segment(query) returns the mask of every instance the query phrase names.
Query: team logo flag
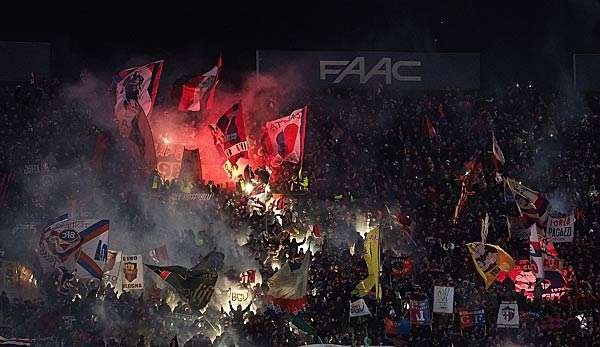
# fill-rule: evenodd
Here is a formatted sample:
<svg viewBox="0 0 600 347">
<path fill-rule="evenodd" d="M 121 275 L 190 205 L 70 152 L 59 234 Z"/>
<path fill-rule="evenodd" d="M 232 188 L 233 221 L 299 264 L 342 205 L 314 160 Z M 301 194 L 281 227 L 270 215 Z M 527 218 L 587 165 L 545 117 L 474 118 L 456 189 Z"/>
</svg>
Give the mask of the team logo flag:
<svg viewBox="0 0 600 347">
<path fill-rule="evenodd" d="M 156 97 L 158 86 L 164 63 L 162 60 L 141 66 L 125 69 L 121 71 L 113 78 L 116 94 L 116 100 L 114 113 L 122 136 L 128 137 L 131 130 L 131 122 L 137 113 L 137 106 L 141 107 L 145 115 L 149 117 L 151 113 Z"/>
<path fill-rule="evenodd" d="M 263 146 L 269 158 L 269 162 L 271 166 L 276 167 L 280 166 L 283 161 L 288 161 L 293 163 L 297 163 L 301 162 L 303 156 L 307 110 L 306 105 L 304 108 L 295 110 L 290 115 L 266 123 L 264 128 L 263 141 Z"/>
<path fill-rule="evenodd" d="M 214 96 L 221 72 L 222 64 L 222 60 L 220 57 L 217 63 L 210 71 L 203 74 L 192 77 L 186 80 L 181 86 L 181 96 L 179 101 L 178 108 L 181 111 L 192 111 L 197 112 L 203 109 L 211 109 L 214 102 Z"/>
<path fill-rule="evenodd" d="M 536 278 L 544 278 L 544 272 L 543 259 L 541 245 L 539 237 L 537 231 L 537 224 L 532 224 L 530 228 L 530 243 L 529 241 L 530 249 L 529 253 L 530 255 L 530 263 L 534 274 Z"/>
<path fill-rule="evenodd" d="M 482 277 L 484 281 L 486 289 L 492 284 L 500 272 L 507 272 L 511 271 L 515 264 L 511 256 L 499 247 L 500 246 L 478 242 L 473 242 L 466 245 L 470 253 L 477 271 Z"/>
<path fill-rule="evenodd" d="M 163 267 L 146 264 L 146 266 L 159 276 L 163 280 L 171 285 L 182 298 L 187 301 L 190 306 L 196 309 L 204 308 L 210 300 L 213 294 L 215 285 L 218 278 L 218 273 L 212 270 L 198 269 L 190 269 L 180 266 L 169 266 Z"/>
<path fill-rule="evenodd" d="M 502 301 L 499 307 L 497 318 L 497 328 L 519 328 L 519 314 L 518 305 L 516 301 Z"/>
<path fill-rule="evenodd" d="M 120 274 L 122 283 L 122 291 L 139 290 L 143 290 L 144 288 L 143 263 L 142 259 L 142 255 L 122 255 L 121 264 L 121 270 L 122 270 Z"/>
</svg>

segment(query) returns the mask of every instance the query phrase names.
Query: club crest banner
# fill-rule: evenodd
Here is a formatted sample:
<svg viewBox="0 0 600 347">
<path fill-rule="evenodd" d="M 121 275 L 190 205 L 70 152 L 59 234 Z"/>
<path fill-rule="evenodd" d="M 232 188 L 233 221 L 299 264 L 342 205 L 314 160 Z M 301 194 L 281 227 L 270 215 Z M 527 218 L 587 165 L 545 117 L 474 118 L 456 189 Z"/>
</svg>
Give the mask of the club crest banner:
<svg viewBox="0 0 600 347">
<path fill-rule="evenodd" d="M 122 255 L 121 268 L 122 270 L 120 274 L 122 278 L 122 287 L 123 291 L 138 290 L 144 289 L 143 266 L 142 255 Z"/>
<path fill-rule="evenodd" d="M 453 312 L 454 287 L 450 287 L 434 286 L 434 292 L 433 313 L 447 313 L 452 314 Z"/>
</svg>

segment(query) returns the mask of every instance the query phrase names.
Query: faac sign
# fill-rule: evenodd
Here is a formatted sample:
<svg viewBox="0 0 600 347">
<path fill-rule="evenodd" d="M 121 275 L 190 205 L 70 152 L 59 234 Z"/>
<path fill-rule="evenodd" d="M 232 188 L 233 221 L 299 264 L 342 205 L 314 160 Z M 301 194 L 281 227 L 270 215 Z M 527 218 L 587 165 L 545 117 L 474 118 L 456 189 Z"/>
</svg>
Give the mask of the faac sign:
<svg viewBox="0 0 600 347">
<path fill-rule="evenodd" d="M 347 77 L 353 75 L 358 76 L 360 84 L 364 84 L 371 80 L 374 76 L 384 76 L 385 84 L 391 84 L 393 80 L 411 82 L 418 82 L 422 80 L 420 75 L 403 75 L 402 67 L 421 67 L 421 61 L 414 60 L 410 61 L 393 61 L 388 57 L 381 58 L 372 68 L 366 68 L 365 57 L 355 57 L 352 61 L 345 60 L 337 61 L 320 61 L 320 80 L 328 80 L 328 76 L 332 78 L 332 83 L 337 84 L 341 82 Z"/>
<path fill-rule="evenodd" d="M 352 87 L 397 88 L 401 89 L 434 90 L 453 88 L 472 90 L 478 89 L 480 84 L 480 65 L 479 54 L 463 53 L 446 53 L 440 54 L 420 53 L 384 52 L 353 52 L 257 50 L 256 55 L 256 67 L 258 75 L 264 74 L 284 80 L 292 80 L 302 87 L 313 88 L 337 86 Z"/>
</svg>

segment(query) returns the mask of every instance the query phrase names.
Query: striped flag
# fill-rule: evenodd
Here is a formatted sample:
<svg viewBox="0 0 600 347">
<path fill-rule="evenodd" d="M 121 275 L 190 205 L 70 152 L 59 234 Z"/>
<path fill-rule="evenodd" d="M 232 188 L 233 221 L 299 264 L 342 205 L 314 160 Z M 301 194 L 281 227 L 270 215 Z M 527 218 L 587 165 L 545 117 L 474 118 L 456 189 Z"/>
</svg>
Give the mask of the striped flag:
<svg viewBox="0 0 600 347">
<path fill-rule="evenodd" d="M 186 80 L 181 86 L 181 96 L 179 100 L 178 109 L 181 111 L 192 111 L 197 112 L 203 109 L 211 109 L 214 102 L 214 96 L 219 80 L 223 63 L 220 57 L 217 63 L 210 71 L 203 74 L 192 77 Z"/>
</svg>

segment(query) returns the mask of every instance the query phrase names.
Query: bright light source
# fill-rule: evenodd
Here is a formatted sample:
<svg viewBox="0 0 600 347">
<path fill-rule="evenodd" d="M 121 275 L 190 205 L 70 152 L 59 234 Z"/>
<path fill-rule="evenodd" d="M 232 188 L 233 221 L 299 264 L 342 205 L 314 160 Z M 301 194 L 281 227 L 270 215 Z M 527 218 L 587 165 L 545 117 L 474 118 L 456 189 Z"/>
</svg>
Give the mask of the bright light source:
<svg viewBox="0 0 600 347">
<path fill-rule="evenodd" d="M 170 142 L 170 141 L 167 137 L 163 137 L 163 143 L 165 144 L 169 144 Z"/>
<path fill-rule="evenodd" d="M 529 83 L 528 88 L 532 88 L 532 84 L 530 84 Z"/>
<path fill-rule="evenodd" d="M 518 89 L 520 85 L 518 84 L 520 83 L 516 83 L 516 86 Z"/>
<path fill-rule="evenodd" d="M 254 187 L 252 183 L 247 183 L 244 188 L 244 189 L 246 193 L 247 194 L 249 194 L 253 191 Z"/>
</svg>

